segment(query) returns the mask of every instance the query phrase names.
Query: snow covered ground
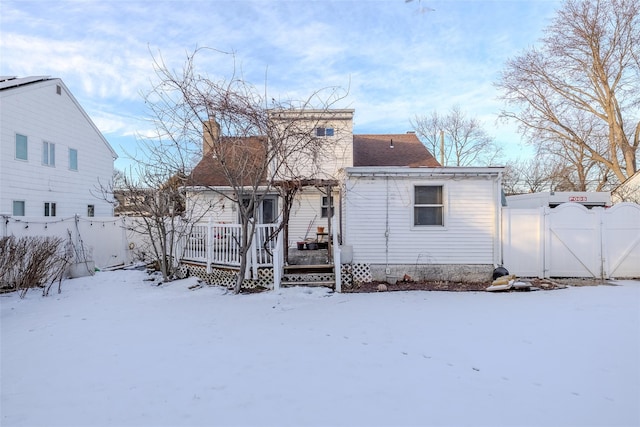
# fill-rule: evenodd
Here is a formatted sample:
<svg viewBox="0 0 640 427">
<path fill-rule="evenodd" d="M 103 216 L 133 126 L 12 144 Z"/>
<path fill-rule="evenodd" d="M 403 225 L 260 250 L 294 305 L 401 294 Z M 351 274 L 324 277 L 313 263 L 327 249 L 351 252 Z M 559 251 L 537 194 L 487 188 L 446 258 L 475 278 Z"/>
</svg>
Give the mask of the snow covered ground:
<svg viewBox="0 0 640 427">
<path fill-rule="evenodd" d="M 525 293 L 480 293 L 412 292 L 364 294 L 335 294 L 323 289 L 296 288 L 260 294 L 233 295 L 212 287 L 188 290 L 194 278 L 154 287 L 140 271 L 116 271 L 64 282 L 63 293 L 44 298 L 31 291 L 23 301 L 14 294 L 1 296 L 1 426 L 309 426 L 485 425 L 490 426 L 640 426 L 640 281 L 619 281 L 617 286 L 584 287 Z"/>
</svg>

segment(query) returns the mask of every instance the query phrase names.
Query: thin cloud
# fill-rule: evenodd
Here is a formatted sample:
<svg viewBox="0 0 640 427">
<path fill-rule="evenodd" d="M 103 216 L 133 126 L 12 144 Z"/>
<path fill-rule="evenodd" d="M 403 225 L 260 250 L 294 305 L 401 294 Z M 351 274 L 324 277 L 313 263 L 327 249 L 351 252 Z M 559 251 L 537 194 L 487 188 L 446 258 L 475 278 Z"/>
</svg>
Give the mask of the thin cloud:
<svg viewBox="0 0 640 427">
<path fill-rule="evenodd" d="M 318 89 L 336 86 L 350 91 L 348 97 L 336 106 L 356 109 L 355 131 L 359 133 L 407 131 L 414 115 L 458 105 L 471 116 L 481 116 L 485 122 L 500 109 L 493 83 L 507 59 L 538 40 L 560 2 L 532 0 L 422 1 L 435 11 L 416 14 L 416 3 L 407 4 L 401 1 L 247 1 L 151 2 L 138 0 L 109 2 L 87 1 L 28 2 L 3 0 L 0 22 L 2 27 L 0 75 L 49 75 L 62 78 L 104 133 L 119 144 L 135 144 L 134 134 L 149 134 L 149 122 L 142 120 L 147 113 L 141 94 L 147 91 L 154 76 L 152 55 L 161 56 L 170 69 L 180 70 L 187 55 L 198 46 L 216 48 L 236 55 L 203 55 L 198 69 L 214 77 L 226 78 L 233 69 L 257 87 L 266 87 L 270 99 L 304 99 Z M 515 138 L 519 138 L 512 128 L 503 126 Z"/>
</svg>

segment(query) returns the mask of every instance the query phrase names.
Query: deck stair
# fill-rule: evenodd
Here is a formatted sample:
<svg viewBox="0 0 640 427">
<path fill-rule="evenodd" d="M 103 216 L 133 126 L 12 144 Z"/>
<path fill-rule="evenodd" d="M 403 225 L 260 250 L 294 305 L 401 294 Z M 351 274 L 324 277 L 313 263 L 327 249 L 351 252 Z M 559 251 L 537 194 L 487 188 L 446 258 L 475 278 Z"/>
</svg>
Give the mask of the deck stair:
<svg viewBox="0 0 640 427">
<path fill-rule="evenodd" d="M 281 284 L 283 287 L 298 286 L 315 286 L 335 288 L 335 279 L 334 266 L 330 264 L 317 264 L 313 265 L 289 265 L 284 267 L 284 275 Z"/>
</svg>

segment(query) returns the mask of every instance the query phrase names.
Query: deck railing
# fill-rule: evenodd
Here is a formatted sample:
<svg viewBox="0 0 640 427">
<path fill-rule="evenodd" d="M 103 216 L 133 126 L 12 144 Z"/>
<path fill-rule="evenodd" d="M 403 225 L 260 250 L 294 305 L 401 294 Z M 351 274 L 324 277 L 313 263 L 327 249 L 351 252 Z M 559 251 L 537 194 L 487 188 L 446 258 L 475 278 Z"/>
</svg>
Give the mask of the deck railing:
<svg viewBox="0 0 640 427">
<path fill-rule="evenodd" d="M 240 267 L 240 249 L 242 238 L 242 226 L 238 224 L 223 224 L 210 222 L 206 224 L 198 224 L 194 226 L 190 235 L 185 241 L 184 260 L 206 263 L 208 269 L 213 265 L 221 266 Z M 255 231 L 249 252 L 249 258 L 250 266 L 255 269 L 259 267 L 269 267 L 273 265 L 273 251 L 276 245 L 276 238 L 275 234 L 278 224 L 255 224 Z"/>
</svg>

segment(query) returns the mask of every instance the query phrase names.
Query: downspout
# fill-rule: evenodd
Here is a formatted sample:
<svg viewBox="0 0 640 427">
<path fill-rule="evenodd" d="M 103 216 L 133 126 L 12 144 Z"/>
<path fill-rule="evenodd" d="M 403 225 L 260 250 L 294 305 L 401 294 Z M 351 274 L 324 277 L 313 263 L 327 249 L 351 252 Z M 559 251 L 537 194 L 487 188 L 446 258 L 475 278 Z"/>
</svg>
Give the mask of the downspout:
<svg viewBox="0 0 640 427">
<path fill-rule="evenodd" d="M 385 205 L 386 209 L 385 222 L 385 274 L 390 274 L 389 261 L 389 176 L 385 176 L 386 188 L 386 201 Z"/>
<path fill-rule="evenodd" d="M 344 240 L 343 217 L 343 188 L 345 184 L 344 182 L 340 185 L 338 195 L 338 209 L 339 219 L 338 230 L 335 231 L 338 237 L 338 242 L 341 246 Z"/>
</svg>

